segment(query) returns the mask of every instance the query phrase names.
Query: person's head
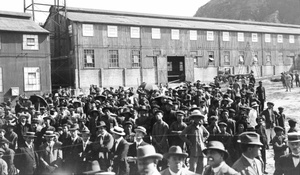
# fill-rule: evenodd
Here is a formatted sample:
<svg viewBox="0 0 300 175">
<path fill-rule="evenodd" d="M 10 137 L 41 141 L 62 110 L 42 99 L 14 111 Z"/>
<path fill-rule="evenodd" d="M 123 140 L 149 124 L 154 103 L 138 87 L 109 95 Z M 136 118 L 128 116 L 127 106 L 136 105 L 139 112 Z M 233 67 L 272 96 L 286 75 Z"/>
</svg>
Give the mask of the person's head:
<svg viewBox="0 0 300 175">
<path fill-rule="evenodd" d="M 176 112 L 177 121 L 179 122 L 183 121 L 184 117 L 185 117 L 185 115 L 184 111 L 179 110 L 179 111 Z"/>
<path fill-rule="evenodd" d="M 118 126 L 114 126 L 114 127 L 110 129 L 112 130 L 110 130 L 112 134 L 114 139 L 116 140 L 125 135 L 124 129 Z"/>
<path fill-rule="evenodd" d="M 190 117 L 189 115 L 190 120 L 193 120 L 194 122 L 194 124 L 198 125 L 202 125 L 204 121 L 204 117 L 199 110 L 194 110 L 193 112 L 192 110 Z"/>
<path fill-rule="evenodd" d="M 288 120 L 288 123 L 291 128 L 294 128 L 295 127 L 297 122 L 293 119 L 289 119 L 291 120 Z"/>
<path fill-rule="evenodd" d="M 176 173 L 181 169 L 183 168 L 184 162 L 186 158 L 188 155 L 187 153 L 183 153 L 181 147 L 177 146 L 171 146 L 169 149 L 168 153 L 164 154 L 164 158 L 168 160 L 169 168 L 170 168 L 172 172 Z"/>
<path fill-rule="evenodd" d="M 259 124 L 257 125 L 262 125 L 263 124 L 265 120 L 265 116 L 263 114 L 262 116 L 258 116 L 256 119 L 256 122 Z"/>
<path fill-rule="evenodd" d="M 298 132 L 291 132 L 293 133 L 288 133 L 288 145 L 291 150 L 292 153 L 295 154 L 300 154 L 300 133 Z"/>
<path fill-rule="evenodd" d="M 278 107 L 279 113 L 283 113 L 284 109 L 283 107 Z"/>
<path fill-rule="evenodd" d="M 26 123 L 27 120 L 26 115 L 21 114 L 19 118 L 20 118 L 20 122 L 22 123 Z"/>
<path fill-rule="evenodd" d="M 218 125 L 220 129 L 221 133 L 225 133 L 227 128 L 227 124 L 224 122 L 220 122 Z"/>
<path fill-rule="evenodd" d="M 34 140 L 36 137 L 34 132 L 28 132 L 23 136 L 25 141 L 28 145 L 29 145 L 33 144 Z"/>
<path fill-rule="evenodd" d="M 102 135 L 106 133 L 106 125 L 104 121 L 100 121 L 99 125 L 97 126 L 98 130 L 98 132 L 97 130 L 98 134 L 101 134 Z"/>
<path fill-rule="evenodd" d="M 272 109 L 274 107 L 274 103 L 272 102 L 267 102 L 267 105 L 268 109 Z"/>
<path fill-rule="evenodd" d="M 222 111 L 221 119 L 219 120 L 224 121 L 228 121 L 229 117 L 229 111 L 226 109 Z"/>
<path fill-rule="evenodd" d="M 78 135 L 78 129 L 79 129 L 77 124 L 74 124 L 74 126 L 73 124 L 69 130 L 72 138 L 76 138 Z"/>
<path fill-rule="evenodd" d="M 243 132 L 245 133 L 240 134 L 240 139 L 237 141 L 242 144 L 241 145 L 242 153 L 243 151 L 244 155 L 251 159 L 252 159 L 258 156 L 262 146 L 264 145 L 260 142 L 260 138 L 259 134 L 258 134 L 254 132 Z"/>
<path fill-rule="evenodd" d="M 259 86 L 262 86 L 262 81 L 259 81 Z"/>
<path fill-rule="evenodd" d="M 55 135 L 53 131 L 46 131 L 44 135 L 44 137 L 47 143 L 51 143 L 49 142 L 54 141 L 54 139 Z"/>
<path fill-rule="evenodd" d="M 89 139 L 91 134 L 89 129 L 86 127 L 84 127 L 81 131 L 81 136 L 84 142 L 88 141 Z"/>
<path fill-rule="evenodd" d="M 165 105 L 165 110 L 167 111 L 171 111 L 171 110 L 173 106 L 173 102 L 170 100 L 169 99 Z"/>
<path fill-rule="evenodd" d="M 5 150 L 7 150 L 9 147 L 10 142 L 5 138 L 2 138 L 0 141 L 0 147 Z"/>
<path fill-rule="evenodd" d="M 139 126 L 134 130 L 135 132 L 135 137 L 136 141 L 142 141 L 140 140 L 144 138 L 144 137 L 147 133 L 146 134 L 146 130 L 143 126 Z"/>
<path fill-rule="evenodd" d="M 157 171 L 157 164 L 160 159 L 162 159 L 162 155 L 161 154 L 157 154 L 154 147 L 151 145 L 144 145 L 146 146 L 142 146 L 138 147 L 137 152 L 137 161 L 138 171 L 140 175 L 150 175 Z"/>
<path fill-rule="evenodd" d="M 64 124 L 62 128 L 63 133 L 67 133 L 69 130 L 69 126 L 66 124 Z"/>
<path fill-rule="evenodd" d="M 203 151 L 207 158 L 208 164 L 209 165 L 212 167 L 218 167 L 228 156 L 228 152 L 226 151 L 224 146 L 222 142 L 218 141 L 211 141 L 207 143 L 207 148 L 203 150 Z"/>
<path fill-rule="evenodd" d="M 237 133 L 241 133 L 245 131 L 245 127 L 246 128 L 244 123 L 241 122 L 237 124 Z"/>
<path fill-rule="evenodd" d="M 156 110 L 155 117 L 157 121 L 162 121 L 164 113 L 162 112 L 164 111 L 159 110 L 157 112 Z"/>
<path fill-rule="evenodd" d="M 275 125 L 274 130 L 277 136 L 279 136 L 283 135 L 284 131 L 284 130 L 285 129 L 280 126 L 276 126 Z"/>
<path fill-rule="evenodd" d="M 142 105 L 139 110 L 138 112 L 139 112 L 140 117 L 148 117 L 149 115 L 148 109 L 147 106 L 143 105 Z"/>
</svg>

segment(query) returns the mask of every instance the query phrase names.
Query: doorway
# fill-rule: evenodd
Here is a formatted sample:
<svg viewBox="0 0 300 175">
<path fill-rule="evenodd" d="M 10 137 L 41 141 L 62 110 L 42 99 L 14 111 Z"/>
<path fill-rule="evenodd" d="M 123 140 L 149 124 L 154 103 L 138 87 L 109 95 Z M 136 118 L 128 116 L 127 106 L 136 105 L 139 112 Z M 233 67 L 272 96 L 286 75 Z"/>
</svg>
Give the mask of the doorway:
<svg viewBox="0 0 300 175">
<path fill-rule="evenodd" d="M 172 83 L 181 82 L 185 81 L 185 66 L 184 57 L 182 56 L 168 56 L 167 59 L 167 66 L 168 78 L 168 82 L 174 82 Z"/>
</svg>

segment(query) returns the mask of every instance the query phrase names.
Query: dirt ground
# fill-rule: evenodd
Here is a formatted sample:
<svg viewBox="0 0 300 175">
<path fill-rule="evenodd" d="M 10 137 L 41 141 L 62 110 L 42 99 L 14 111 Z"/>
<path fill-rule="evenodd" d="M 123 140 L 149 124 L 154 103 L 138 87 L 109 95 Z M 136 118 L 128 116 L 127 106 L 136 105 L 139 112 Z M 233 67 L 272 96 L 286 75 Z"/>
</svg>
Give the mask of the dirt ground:
<svg viewBox="0 0 300 175">
<path fill-rule="evenodd" d="M 294 88 L 290 91 L 292 92 L 286 92 L 286 90 L 283 86 L 281 82 L 271 82 L 270 79 L 263 79 L 262 81 L 264 86 L 266 90 L 266 94 L 267 102 L 270 101 L 274 103 L 275 104 L 274 109 L 278 111 L 278 107 L 281 106 L 284 108 L 284 114 L 286 114 L 286 126 L 287 130 L 289 129 L 287 121 L 292 118 L 293 119 L 294 119 L 298 122 L 297 127 L 299 130 L 300 116 L 300 112 L 299 108 L 300 102 L 300 87 L 295 87 L 295 82 L 294 84 Z M 272 147 L 272 145 L 268 151 L 267 149 L 267 163 L 266 170 L 269 174 L 273 174 L 274 170 L 274 161 L 273 157 L 274 155 Z"/>
</svg>

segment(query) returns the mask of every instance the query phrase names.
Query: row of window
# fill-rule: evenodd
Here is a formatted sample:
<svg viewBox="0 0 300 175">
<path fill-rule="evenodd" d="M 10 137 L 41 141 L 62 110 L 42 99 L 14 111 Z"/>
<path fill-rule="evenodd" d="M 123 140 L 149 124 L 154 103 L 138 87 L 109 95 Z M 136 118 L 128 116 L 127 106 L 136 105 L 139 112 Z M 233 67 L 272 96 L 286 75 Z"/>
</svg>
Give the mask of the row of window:
<svg viewBox="0 0 300 175">
<path fill-rule="evenodd" d="M 39 91 L 41 90 L 40 77 L 40 68 L 38 67 L 24 67 L 24 91 Z M 0 92 L 3 92 L 3 71 L 1 66 L 0 69 Z"/>
<path fill-rule="evenodd" d="M 39 50 L 38 37 L 38 35 L 25 35 L 24 33 L 22 40 L 23 51 L 24 50 Z M 0 50 L 1 48 L 1 35 L 0 37 Z"/>
<path fill-rule="evenodd" d="M 94 36 L 94 29 L 93 24 L 82 24 L 82 28 L 83 36 Z M 112 26 L 108 25 L 107 28 L 107 36 L 110 37 L 118 37 L 118 26 Z M 140 38 L 140 27 L 130 27 L 130 34 L 131 38 Z M 160 28 L 151 28 L 152 38 L 153 39 L 161 39 L 161 33 Z M 180 36 L 180 30 L 178 29 L 171 29 L 171 39 L 174 40 L 179 40 Z M 214 31 L 207 31 L 206 33 L 206 37 L 207 41 L 214 41 L 215 37 L 214 35 Z M 189 36 L 190 40 L 197 40 L 197 30 L 189 30 Z M 222 32 L 222 40 L 225 41 L 230 41 L 230 32 Z M 242 32 L 238 32 L 237 35 L 237 41 L 240 42 L 244 42 L 245 40 L 244 33 Z M 251 33 L 251 38 L 252 42 L 258 42 L 258 33 Z M 264 34 L 264 40 L 267 44 L 271 42 L 271 34 Z M 279 43 L 283 43 L 283 38 L 285 37 L 281 34 L 277 34 L 277 42 Z M 289 43 L 295 43 L 295 36 L 293 35 L 289 35 Z"/>
</svg>

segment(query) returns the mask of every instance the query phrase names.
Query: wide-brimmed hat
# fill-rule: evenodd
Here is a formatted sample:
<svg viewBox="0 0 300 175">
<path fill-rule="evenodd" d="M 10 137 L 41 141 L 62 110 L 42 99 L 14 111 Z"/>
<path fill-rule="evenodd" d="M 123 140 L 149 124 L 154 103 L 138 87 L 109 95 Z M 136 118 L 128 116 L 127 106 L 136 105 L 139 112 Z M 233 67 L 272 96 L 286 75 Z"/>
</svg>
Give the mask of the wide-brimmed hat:
<svg viewBox="0 0 300 175">
<path fill-rule="evenodd" d="M 175 156 L 184 157 L 186 158 L 188 155 L 187 153 L 183 153 L 183 152 L 180 146 L 171 146 L 169 149 L 168 153 L 166 153 L 162 156 L 166 159 L 167 159 L 171 156 Z"/>
<path fill-rule="evenodd" d="M 140 160 L 148 158 L 151 158 L 160 159 L 158 160 L 162 159 L 163 156 L 160 154 L 156 153 L 154 146 L 150 145 L 145 145 L 143 146 L 139 146 L 137 150 L 137 160 Z"/>
<path fill-rule="evenodd" d="M 95 126 L 97 127 L 95 128 L 106 127 L 106 123 L 104 121 L 100 121 L 99 125 Z"/>
<path fill-rule="evenodd" d="M 111 132 L 118 135 L 123 136 L 125 135 L 124 129 L 118 126 L 113 126 L 115 127 L 111 128 Z"/>
<path fill-rule="evenodd" d="M 146 135 L 147 134 L 146 130 L 143 126 L 139 126 L 135 129 L 133 130 L 136 132 L 138 131 L 144 133 Z"/>
<path fill-rule="evenodd" d="M 228 153 L 226 149 L 225 148 L 223 143 L 219 141 L 209 141 L 207 145 L 206 144 L 206 148 L 203 151 L 204 154 L 207 154 L 207 151 L 210 150 L 216 150 L 220 151 L 224 153 L 224 160 L 227 159 L 228 155 Z"/>
<path fill-rule="evenodd" d="M 53 131 L 46 131 L 44 135 L 42 136 L 47 137 L 54 137 L 55 135 Z"/>
<path fill-rule="evenodd" d="M 288 133 L 288 142 L 300 142 L 300 132 L 290 132 L 292 133 Z"/>
<path fill-rule="evenodd" d="M 80 108 L 82 104 L 78 99 L 77 101 L 77 99 L 73 101 L 73 105 L 78 104 Z"/>
<path fill-rule="evenodd" d="M 34 132 L 27 132 L 24 136 L 24 137 L 28 137 L 35 138 L 37 137 Z"/>
<path fill-rule="evenodd" d="M 280 126 L 275 126 L 274 129 L 275 132 L 280 131 L 284 131 L 284 128 Z"/>
<path fill-rule="evenodd" d="M 223 122 L 219 122 L 218 124 L 219 128 L 220 126 L 224 126 L 227 127 L 228 126 L 227 123 Z"/>
<path fill-rule="evenodd" d="M 196 118 L 194 117 L 204 118 L 204 116 L 199 110 L 195 110 L 193 111 L 192 111 L 189 117 L 191 119 Z"/>
<path fill-rule="evenodd" d="M 245 132 L 239 135 L 239 139 L 238 142 L 242 144 L 257 145 L 262 146 L 264 145 L 260 142 L 260 138 L 259 134 L 258 134 L 254 132 Z"/>
</svg>

